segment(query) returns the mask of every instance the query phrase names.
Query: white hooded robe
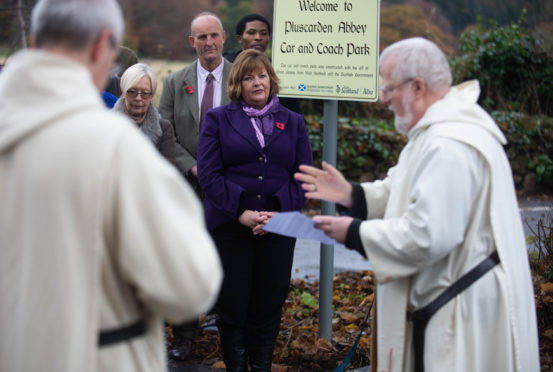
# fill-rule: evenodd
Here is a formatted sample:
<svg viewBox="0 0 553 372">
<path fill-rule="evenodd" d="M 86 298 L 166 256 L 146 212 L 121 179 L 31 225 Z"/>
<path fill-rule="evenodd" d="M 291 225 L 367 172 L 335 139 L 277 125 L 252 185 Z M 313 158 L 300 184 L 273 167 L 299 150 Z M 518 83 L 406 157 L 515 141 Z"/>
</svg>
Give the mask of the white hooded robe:
<svg viewBox="0 0 553 372">
<path fill-rule="evenodd" d="M 136 127 L 126 117 L 107 111 L 86 67 L 71 59 L 39 50 L 24 50 L 13 56 L 0 77 L 0 371 L 21 372 L 49 371 L 62 372 L 89 371 L 167 371 L 163 326 L 163 319 L 175 322 L 190 320 L 211 307 L 216 298 L 222 278 L 222 271 L 216 249 L 205 227 L 201 205 L 174 167 L 164 160 Z M 99 331 L 115 329 L 135 323 L 139 319 L 145 320 L 148 329 L 144 335 L 108 346 L 98 347 Z"/>
<path fill-rule="evenodd" d="M 369 219 L 360 225 L 360 237 L 379 284 L 377 290 L 377 371 L 412 371 L 414 367 L 411 323 L 406 320 L 406 312 L 422 308 L 434 300 L 458 279 L 497 249 L 501 263 L 440 309 L 431 319 L 427 327 L 424 357 L 425 372 L 491 372 L 539 372 L 539 354 L 534 297 L 524 236 L 509 163 L 502 147 L 506 140 L 494 121 L 477 103 L 479 87 L 477 82 L 470 82 L 451 88 L 446 96 L 429 107 L 422 118 L 408 133 L 409 142 L 401 152 L 397 165 L 391 169 L 386 180 L 363 184 Z"/>
</svg>

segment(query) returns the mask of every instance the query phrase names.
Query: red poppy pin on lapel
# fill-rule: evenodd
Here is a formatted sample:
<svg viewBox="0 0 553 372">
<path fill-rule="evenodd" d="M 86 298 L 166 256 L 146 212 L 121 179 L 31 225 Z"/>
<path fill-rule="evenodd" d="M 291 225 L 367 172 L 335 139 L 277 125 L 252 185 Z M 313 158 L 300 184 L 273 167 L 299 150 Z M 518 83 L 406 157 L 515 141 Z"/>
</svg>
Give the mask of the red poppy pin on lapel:
<svg viewBox="0 0 553 372">
<path fill-rule="evenodd" d="M 277 122 L 276 123 L 276 127 L 281 130 L 284 130 L 285 128 L 285 123 Z"/>
<path fill-rule="evenodd" d="M 190 94 L 194 93 L 194 90 L 192 86 L 187 85 L 185 88 L 186 92 L 189 94 Z"/>
</svg>

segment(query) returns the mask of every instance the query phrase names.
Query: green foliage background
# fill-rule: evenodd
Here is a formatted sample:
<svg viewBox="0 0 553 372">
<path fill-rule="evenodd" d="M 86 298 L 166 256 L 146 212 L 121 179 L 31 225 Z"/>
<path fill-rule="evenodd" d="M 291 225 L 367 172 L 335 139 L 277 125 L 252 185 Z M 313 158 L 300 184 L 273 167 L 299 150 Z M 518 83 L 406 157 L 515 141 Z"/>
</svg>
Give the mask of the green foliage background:
<svg viewBox="0 0 553 372">
<path fill-rule="evenodd" d="M 526 12 L 524 12 L 518 22 L 501 27 L 494 21 L 489 21 L 489 27 L 480 24 L 462 33 L 457 42 L 459 56 L 453 59 L 452 65 L 455 81 L 460 82 L 472 79 L 479 79 L 482 91 L 480 103 L 488 109 L 510 110 L 532 114 L 540 114 L 553 115 L 553 56 L 544 47 L 543 42 L 537 39 L 523 26 Z"/>
<path fill-rule="evenodd" d="M 501 27 L 494 21 L 489 21 L 487 26 L 480 24 L 463 32 L 457 42 L 458 55 L 450 58 L 455 83 L 473 79 L 479 80 L 482 92 L 479 103 L 492 115 L 506 136 L 508 143 L 506 151 L 512 167 L 515 183 L 518 189 L 523 189 L 533 182 L 546 189 L 553 189 L 553 56 L 544 46 L 524 25 L 526 12 L 522 13 L 518 21 Z M 394 130 L 393 119 L 386 107 L 379 103 L 339 102 L 339 109 L 337 166 L 352 180 L 367 181 L 384 177 L 388 168 L 396 163 L 400 151 L 406 140 Z M 316 113 L 322 112 L 322 102 L 304 101 L 303 105 L 316 163 L 320 162 L 322 154 L 322 117 Z"/>
<path fill-rule="evenodd" d="M 251 2 L 247 0 L 227 0 L 227 4 L 221 6 L 217 12 L 223 24 L 223 26 L 226 32 L 225 50 L 232 51 L 242 50 L 237 40 L 235 31 L 236 23 L 244 16 L 254 12 Z"/>
</svg>

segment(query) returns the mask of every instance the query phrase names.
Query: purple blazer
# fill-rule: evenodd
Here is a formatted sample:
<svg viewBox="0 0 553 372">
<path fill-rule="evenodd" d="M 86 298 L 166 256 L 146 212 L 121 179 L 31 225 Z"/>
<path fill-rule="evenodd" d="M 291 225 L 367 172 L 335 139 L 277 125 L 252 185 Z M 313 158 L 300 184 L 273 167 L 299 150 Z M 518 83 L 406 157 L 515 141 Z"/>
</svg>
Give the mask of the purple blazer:
<svg viewBox="0 0 553 372">
<path fill-rule="evenodd" d="M 224 224 L 237 219 L 246 209 L 261 211 L 284 211 L 301 210 L 305 203 L 304 192 L 301 188 L 301 183 L 294 180 L 293 176 L 300 164 L 313 165 L 312 153 L 304 121 L 302 116 L 280 105 L 275 115 L 275 127 L 272 134 L 266 142 L 266 146 L 262 149 L 257 139 L 249 117 L 244 113 L 240 104 L 232 103 L 209 110 L 200 130 L 198 146 L 198 179 L 204 195 L 204 208 L 207 226 L 210 231 Z"/>
</svg>

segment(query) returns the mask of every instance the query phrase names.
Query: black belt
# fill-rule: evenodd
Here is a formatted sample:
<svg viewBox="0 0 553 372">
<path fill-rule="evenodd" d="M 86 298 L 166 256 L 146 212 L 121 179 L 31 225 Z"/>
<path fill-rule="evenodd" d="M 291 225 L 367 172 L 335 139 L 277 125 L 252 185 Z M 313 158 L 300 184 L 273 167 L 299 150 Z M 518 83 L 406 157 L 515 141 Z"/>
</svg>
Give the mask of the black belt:
<svg viewBox="0 0 553 372">
<path fill-rule="evenodd" d="M 98 346 L 102 347 L 121 342 L 140 336 L 146 333 L 147 327 L 145 321 L 141 319 L 133 324 L 123 327 L 111 330 L 103 331 L 100 332 Z"/>
<path fill-rule="evenodd" d="M 415 367 L 415 372 L 424 372 L 424 351 L 425 333 L 426 327 L 431 317 L 442 307 L 449 301 L 467 288 L 498 264 L 500 261 L 497 251 L 495 251 L 469 272 L 464 275 L 448 288 L 436 299 L 426 306 L 416 311 L 407 313 L 407 319 L 413 322 L 413 336 Z"/>
</svg>

